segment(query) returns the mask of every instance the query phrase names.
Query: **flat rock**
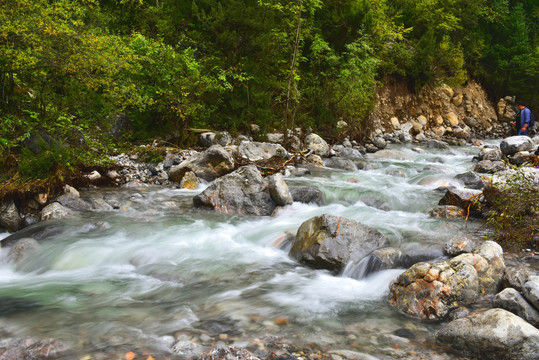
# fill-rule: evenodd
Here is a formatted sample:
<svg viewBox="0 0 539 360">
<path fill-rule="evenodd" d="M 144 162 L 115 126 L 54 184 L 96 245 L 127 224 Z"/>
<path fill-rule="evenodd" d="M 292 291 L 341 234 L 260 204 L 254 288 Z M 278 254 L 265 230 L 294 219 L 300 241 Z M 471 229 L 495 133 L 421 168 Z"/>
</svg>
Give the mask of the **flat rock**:
<svg viewBox="0 0 539 360">
<path fill-rule="evenodd" d="M 434 334 L 434 341 L 440 345 L 450 347 L 462 355 L 479 359 L 500 360 L 539 360 L 539 330 L 519 317 L 503 309 L 492 309 L 455 320 L 444 326 Z"/>
</svg>

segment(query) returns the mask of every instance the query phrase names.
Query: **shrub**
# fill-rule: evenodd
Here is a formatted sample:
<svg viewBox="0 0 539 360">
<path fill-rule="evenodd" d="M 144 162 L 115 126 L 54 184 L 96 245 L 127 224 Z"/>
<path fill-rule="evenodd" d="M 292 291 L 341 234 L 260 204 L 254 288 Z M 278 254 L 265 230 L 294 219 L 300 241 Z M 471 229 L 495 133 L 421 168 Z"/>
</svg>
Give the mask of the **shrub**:
<svg viewBox="0 0 539 360">
<path fill-rule="evenodd" d="M 539 183 L 539 178 L 536 172 L 530 171 L 530 168 L 519 168 L 508 174 L 500 181 L 495 183 L 486 190 L 486 194 L 489 199 L 491 207 L 487 221 L 496 231 L 496 240 L 507 248 L 521 248 L 530 246 L 535 237 L 539 235 L 539 193 L 537 190 Z"/>
</svg>

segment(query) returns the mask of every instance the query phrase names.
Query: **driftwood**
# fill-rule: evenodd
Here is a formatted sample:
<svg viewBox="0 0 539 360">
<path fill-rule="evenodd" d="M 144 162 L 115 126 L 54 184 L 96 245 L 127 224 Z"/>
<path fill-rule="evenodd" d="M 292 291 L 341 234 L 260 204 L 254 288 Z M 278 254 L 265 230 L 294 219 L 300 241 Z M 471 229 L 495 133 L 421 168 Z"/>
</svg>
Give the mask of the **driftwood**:
<svg viewBox="0 0 539 360">
<path fill-rule="evenodd" d="M 286 166 L 291 165 L 295 166 L 297 164 L 303 163 L 307 162 L 306 156 L 311 152 L 306 150 L 298 153 L 292 154 L 290 158 L 288 159 L 277 157 L 275 157 L 268 159 L 256 161 L 251 161 L 238 156 L 235 157 L 235 167 L 236 169 L 242 166 L 249 165 L 254 165 L 257 167 L 264 177 L 272 175 L 283 170 Z"/>
</svg>

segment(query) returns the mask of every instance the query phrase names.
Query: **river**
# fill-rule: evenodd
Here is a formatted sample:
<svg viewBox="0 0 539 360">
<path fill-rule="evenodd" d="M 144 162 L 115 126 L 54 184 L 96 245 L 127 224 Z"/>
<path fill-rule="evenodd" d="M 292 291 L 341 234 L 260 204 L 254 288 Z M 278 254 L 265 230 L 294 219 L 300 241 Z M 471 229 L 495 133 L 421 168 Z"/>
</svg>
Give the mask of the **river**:
<svg viewBox="0 0 539 360">
<path fill-rule="evenodd" d="M 480 150 L 472 147 L 453 147 L 449 150 L 433 149 L 417 152 L 410 146 L 394 145 L 385 150 L 358 161 L 363 170 L 349 171 L 321 169 L 304 176 L 286 178 L 288 185 L 312 185 L 321 189 L 326 197 L 323 205 L 295 203 L 279 210 L 273 217 L 227 216 L 194 209 L 191 198 L 204 188 L 194 191 L 155 187 L 140 189 L 87 189 L 81 192 L 83 199 L 100 198 L 116 199 L 121 205 L 119 210 L 81 213 L 75 218 L 41 223 L 33 226 L 58 228 L 57 234 L 41 242 L 40 248 L 16 267 L 6 262 L 4 248 L 0 265 L 0 328 L 16 336 L 55 338 L 71 346 L 76 353 L 68 359 L 106 359 L 108 355 L 132 351 L 140 355 L 145 351 L 156 359 L 174 359 L 183 357 L 170 352 L 174 336 L 180 340 L 176 347 L 187 357 L 222 344 L 246 346 L 260 356 L 269 355 L 270 343 L 290 344 L 298 348 L 317 348 L 324 353 L 341 352 L 333 358 L 360 358 L 358 354 L 380 359 L 458 359 L 456 355 L 428 344 L 428 336 L 441 325 L 408 319 L 390 307 L 386 300 L 390 282 L 405 269 L 386 270 L 358 279 L 307 268 L 289 258 L 286 251 L 275 246 L 285 231 L 296 231 L 302 222 L 316 215 L 331 214 L 352 219 L 376 228 L 390 239 L 391 245 L 405 250 L 422 249 L 439 251 L 443 242 L 454 236 L 474 232 L 479 223 L 430 218 L 427 210 L 437 204 L 444 193 L 434 189 L 449 185 L 463 187 L 453 176 L 473 168 L 472 158 Z"/>
</svg>

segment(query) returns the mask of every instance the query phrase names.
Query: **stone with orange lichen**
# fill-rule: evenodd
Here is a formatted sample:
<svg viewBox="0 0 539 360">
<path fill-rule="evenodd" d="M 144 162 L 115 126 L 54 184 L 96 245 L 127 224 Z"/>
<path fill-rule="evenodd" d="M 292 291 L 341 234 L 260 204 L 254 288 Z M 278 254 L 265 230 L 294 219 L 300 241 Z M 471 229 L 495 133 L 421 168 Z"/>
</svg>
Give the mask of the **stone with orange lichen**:
<svg viewBox="0 0 539 360">
<path fill-rule="evenodd" d="M 438 279 L 439 277 L 440 271 L 437 269 L 430 269 L 423 279 L 428 282 L 433 282 L 433 281 Z"/>
<path fill-rule="evenodd" d="M 475 242 L 471 238 L 467 237 L 456 237 L 446 242 L 443 247 L 443 251 L 445 255 L 452 256 L 456 256 L 465 253 L 471 253 L 475 246 Z"/>
<path fill-rule="evenodd" d="M 433 263 L 420 263 L 416 264 L 402 274 L 392 283 L 388 299 L 390 304 L 410 316 L 419 318 L 437 320 L 444 319 L 451 310 L 459 306 L 473 304 L 481 295 L 494 294 L 501 283 L 501 279 L 504 271 L 503 253 L 499 245 L 493 242 L 484 242 L 470 254 L 463 254 L 449 260 Z"/>
</svg>

